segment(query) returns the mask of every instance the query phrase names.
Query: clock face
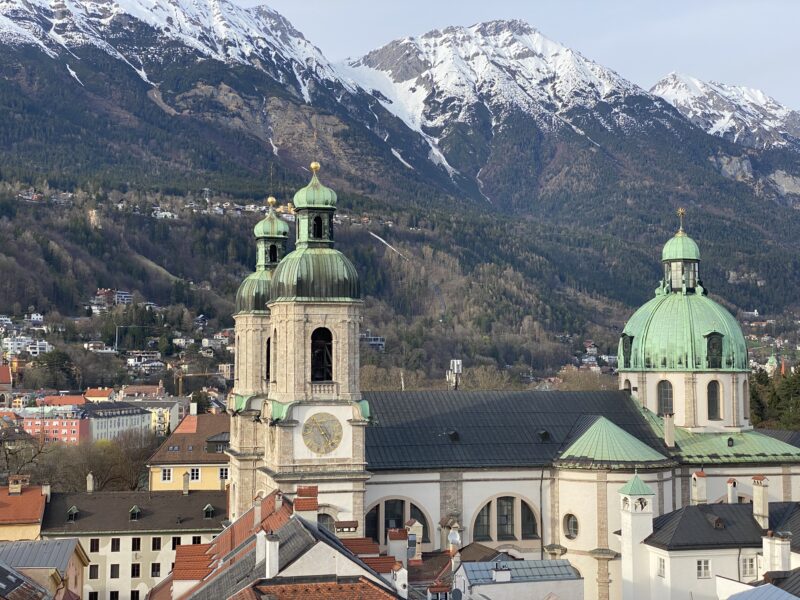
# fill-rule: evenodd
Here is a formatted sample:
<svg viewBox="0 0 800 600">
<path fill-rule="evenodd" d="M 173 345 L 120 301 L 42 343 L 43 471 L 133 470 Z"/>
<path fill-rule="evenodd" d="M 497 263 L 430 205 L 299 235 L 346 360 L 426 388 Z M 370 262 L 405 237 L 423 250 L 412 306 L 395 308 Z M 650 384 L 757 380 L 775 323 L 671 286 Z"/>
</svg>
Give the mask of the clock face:
<svg viewBox="0 0 800 600">
<path fill-rule="evenodd" d="M 316 413 L 308 418 L 304 423 L 302 431 L 303 441 L 310 450 L 318 454 L 327 454 L 335 450 L 339 445 L 342 439 L 343 432 L 341 423 L 335 416 L 328 413 Z"/>
</svg>

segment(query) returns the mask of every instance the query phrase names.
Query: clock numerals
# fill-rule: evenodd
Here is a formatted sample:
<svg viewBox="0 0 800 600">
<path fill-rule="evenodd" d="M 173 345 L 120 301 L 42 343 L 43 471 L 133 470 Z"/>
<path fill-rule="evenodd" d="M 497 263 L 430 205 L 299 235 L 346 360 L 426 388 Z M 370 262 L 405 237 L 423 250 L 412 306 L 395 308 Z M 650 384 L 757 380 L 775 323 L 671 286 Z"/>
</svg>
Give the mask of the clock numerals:
<svg viewBox="0 0 800 600">
<path fill-rule="evenodd" d="M 303 441 L 310 450 L 318 454 L 327 454 L 334 451 L 338 447 L 341 442 L 343 433 L 341 424 L 335 416 L 328 413 L 316 413 L 308 418 L 304 423 L 302 433 Z"/>
</svg>

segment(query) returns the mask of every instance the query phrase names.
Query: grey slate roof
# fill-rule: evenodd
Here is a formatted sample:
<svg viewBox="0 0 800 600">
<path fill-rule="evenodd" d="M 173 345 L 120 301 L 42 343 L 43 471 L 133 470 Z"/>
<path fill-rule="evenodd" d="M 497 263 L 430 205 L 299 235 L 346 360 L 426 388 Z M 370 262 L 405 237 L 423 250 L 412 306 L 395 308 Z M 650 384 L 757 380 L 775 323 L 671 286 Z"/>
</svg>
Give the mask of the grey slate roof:
<svg viewBox="0 0 800 600">
<path fill-rule="evenodd" d="M 222 522 L 227 516 L 227 494 L 223 491 L 192 491 L 185 496 L 180 492 L 156 492 L 141 491 L 137 492 L 52 493 L 50 503 L 46 504 L 41 535 L 81 535 L 97 532 L 131 532 L 212 531 L 222 531 Z M 79 511 L 75 522 L 68 522 L 67 517 L 68 510 L 74 505 Z M 204 519 L 204 507 L 210 503 L 215 509 L 214 518 Z M 137 521 L 131 521 L 129 510 L 135 505 L 142 510 Z"/>
<path fill-rule="evenodd" d="M 653 523 L 654 532 L 644 540 L 644 544 L 672 551 L 723 548 L 752 547 L 761 548 L 764 531 L 754 519 L 752 504 L 704 504 L 706 505 L 687 506 L 656 518 Z"/>
<path fill-rule="evenodd" d="M 800 567 L 790 571 L 774 571 L 766 573 L 764 577 L 766 583 L 771 584 L 790 594 L 794 597 L 800 597 Z"/>
<path fill-rule="evenodd" d="M 728 600 L 791 600 L 799 597 L 782 589 L 770 584 L 757 587 L 734 594 Z"/>
<path fill-rule="evenodd" d="M 577 571 L 573 568 L 568 560 L 514 560 L 507 562 L 479 562 L 461 563 L 470 585 L 493 584 L 492 570 L 497 566 L 511 571 L 511 582 L 553 581 L 560 580 L 577 580 L 582 579 Z"/>
<path fill-rule="evenodd" d="M 50 568 L 58 570 L 62 577 L 65 575 L 70 558 L 79 542 L 75 537 L 70 539 L 25 541 L 0 542 L 0 560 L 13 568 Z"/>
<path fill-rule="evenodd" d="M 662 441 L 652 430 L 641 414 L 641 409 L 623 392 L 571 392 L 537 391 L 503 392 L 491 391 L 421 391 L 417 392 L 364 392 L 363 397 L 369 401 L 373 422 L 366 430 L 366 453 L 369 470 L 460 468 L 549 466 L 585 427 L 584 415 L 602 415 L 635 437 L 665 456 L 669 454 Z"/>
<path fill-rule="evenodd" d="M 772 429 L 757 429 L 758 433 L 760 433 L 800 448 L 800 431 Z"/>
</svg>

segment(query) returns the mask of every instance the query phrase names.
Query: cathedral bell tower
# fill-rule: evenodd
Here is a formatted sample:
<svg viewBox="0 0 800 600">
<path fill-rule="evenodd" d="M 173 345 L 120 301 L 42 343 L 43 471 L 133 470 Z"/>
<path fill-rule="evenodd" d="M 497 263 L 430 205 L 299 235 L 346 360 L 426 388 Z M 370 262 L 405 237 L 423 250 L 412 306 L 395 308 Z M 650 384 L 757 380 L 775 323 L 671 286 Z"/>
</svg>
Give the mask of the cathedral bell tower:
<svg viewBox="0 0 800 600">
<path fill-rule="evenodd" d="M 272 377 L 269 300 L 273 273 L 279 262 L 286 255 L 289 226 L 276 215 L 274 208 L 276 200 L 270 196 L 268 215 L 253 228 L 256 241 L 256 270 L 244 280 L 237 291 L 234 316 L 236 344 L 234 387 L 228 402 L 228 411 L 231 416 L 230 467 L 230 516 L 238 516 L 249 508 L 256 492 L 255 471 L 263 465 L 264 443 L 259 421 Z"/>
<path fill-rule="evenodd" d="M 337 197 L 334 191 L 319 182 L 319 163 L 313 162 L 311 182 L 295 194 L 296 249 L 281 260 L 272 274 L 269 290 L 267 321 L 260 321 L 260 337 L 249 340 L 261 355 L 261 373 L 268 366 L 269 375 L 260 389 L 250 383 L 256 380 L 249 370 L 259 368 L 259 361 L 250 359 L 251 349 L 240 354 L 237 347 L 237 372 L 243 393 L 266 394 L 266 398 L 255 403 L 261 410 L 251 416 L 258 419 L 258 439 L 263 448 L 261 460 L 255 463 L 253 496 L 279 488 L 292 498 L 300 486 L 318 486 L 318 519 L 328 527 L 337 521 L 356 521 L 358 525 L 353 535 L 363 535 L 365 481 L 370 477 L 366 470 L 364 439 L 369 416 L 369 405 L 362 400 L 359 387 L 359 335 L 362 305 L 359 280 L 353 264 L 334 247 L 334 219 Z M 252 499 L 242 495 L 236 511 L 247 510 Z M 243 473 L 241 480 L 232 485 L 246 483 Z"/>
</svg>

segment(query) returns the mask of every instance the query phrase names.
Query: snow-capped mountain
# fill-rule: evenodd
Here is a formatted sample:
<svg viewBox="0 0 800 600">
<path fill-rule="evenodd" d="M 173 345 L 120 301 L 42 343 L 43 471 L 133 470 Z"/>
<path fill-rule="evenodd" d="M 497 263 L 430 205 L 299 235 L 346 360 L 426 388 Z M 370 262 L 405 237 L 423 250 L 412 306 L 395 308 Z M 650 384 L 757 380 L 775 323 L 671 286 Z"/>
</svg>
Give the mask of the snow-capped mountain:
<svg viewBox="0 0 800 600">
<path fill-rule="evenodd" d="M 336 74 L 320 51 L 312 44 L 281 15 L 265 6 L 245 8 L 226 0 L 0 0 L 0 42 L 12 45 L 36 45 L 54 58 L 65 49 L 69 53 L 78 48 L 91 45 L 129 64 L 146 82 L 155 84 L 147 74 L 147 64 L 160 63 L 175 53 L 195 52 L 199 56 L 224 62 L 245 64 L 262 69 L 283 83 L 292 86 L 309 102 L 309 85 L 318 80 L 336 81 Z M 142 32 L 142 26 L 149 27 L 153 31 Z"/>
<path fill-rule="evenodd" d="M 650 91 L 668 101 L 689 119 L 709 133 L 749 147 L 760 149 L 793 146 L 800 148 L 800 112 L 789 109 L 762 91 L 756 89 L 713 82 L 706 82 L 693 77 L 673 72 L 655 84 Z"/>
<path fill-rule="evenodd" d="M 469 27 L 452 27 L 394 41 L 364 56 L 338 65 L 340 71 L 364 88 L 374 92 L 386 107 L 414 129 L 435 134 L 455 122 L 471 123 L 479 112 L 489 112 L 494 126 L 497 122 L 499 114 L 510 109 L 519 109 L 534 117 L 541 128 L 552 130 L 567 126 L 575 129 L 569 113 L 574 109 L 592 109 L 600 102 L 616 105 L 632 95 L 647 96 L 646 92 L 613 71 L 586 58 L 577 52 L 547 38 L 525 22 L 500 20 L 477 24 Z M 613 110 L 603 117 L 605 127 L 624 126 L 630 122 L 622 111 Z"/>
</svg>

